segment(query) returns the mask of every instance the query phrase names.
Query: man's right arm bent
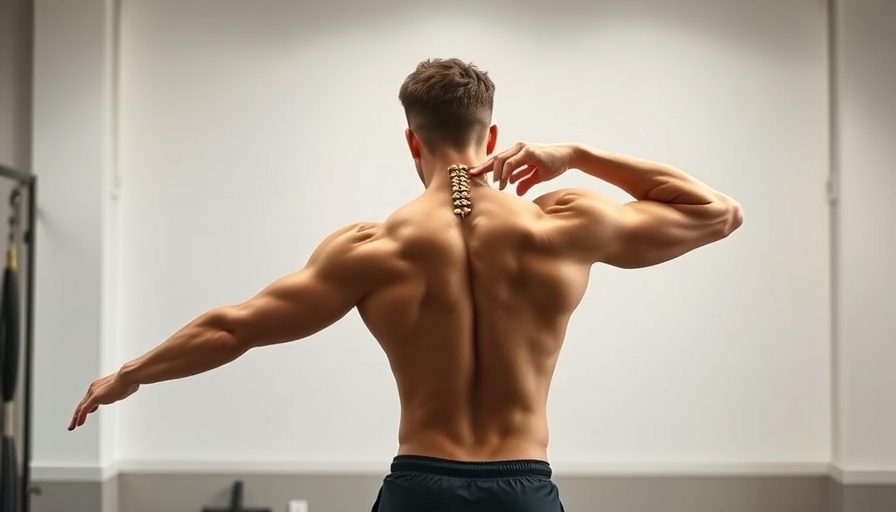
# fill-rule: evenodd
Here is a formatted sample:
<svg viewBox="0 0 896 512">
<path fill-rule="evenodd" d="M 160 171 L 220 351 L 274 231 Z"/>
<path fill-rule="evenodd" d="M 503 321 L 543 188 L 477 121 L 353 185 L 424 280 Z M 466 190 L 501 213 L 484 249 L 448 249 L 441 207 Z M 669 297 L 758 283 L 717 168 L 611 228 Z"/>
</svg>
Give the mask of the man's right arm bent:
<svg viewBox="0 0 896 512">
<path fill-rule="evenodd" d="M 518 183 L 518 194 L 536 184 L 554 178 L 569 169 L 577 169 L 621 188 L 636 200 L 623 205 L 598 192 L 581 189 L 563 189 L 543 195 L 534 201 L 551 217 L 551 236 L 575 257 L 591 263 L 600 262 L 623 268 L 639 268 L 655 265 L 678 257 L 697 248 L 725 238 L 743 223 L 743 212 L 737 202 L 672 166 L 597 150 L 578 144 L 549 146 L 519 144 L 476 169 L 480 172 L 495 172 L 495 181 Z"/>
</svg>

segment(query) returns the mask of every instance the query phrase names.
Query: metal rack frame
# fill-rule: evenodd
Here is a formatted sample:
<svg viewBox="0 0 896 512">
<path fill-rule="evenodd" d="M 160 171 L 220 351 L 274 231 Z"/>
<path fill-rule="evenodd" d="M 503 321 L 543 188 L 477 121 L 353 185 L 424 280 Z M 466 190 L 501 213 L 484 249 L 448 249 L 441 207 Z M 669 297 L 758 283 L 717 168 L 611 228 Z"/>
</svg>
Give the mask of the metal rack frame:
<svg viewBox="0 0 896 512">
<path fill-rule="evenodd" d="M 24 423 L 22 445 L 21 502 L 23 512 L 30 512 L 31 480 L 32 434 L 33 368 L 34 299 L 35 279 L 35 257 L 36 193 L 37 178 L 33 175 L 0 164 L 0 177 L 12 180 L 27 188 L 28 205 L 27 210 L 27 218 L 24 223 L 23 242 L 27 247 L 27 276 L 26 285 L 24 355 L 24 380 L 23 384 L 24 404 Z"/>
</svg>

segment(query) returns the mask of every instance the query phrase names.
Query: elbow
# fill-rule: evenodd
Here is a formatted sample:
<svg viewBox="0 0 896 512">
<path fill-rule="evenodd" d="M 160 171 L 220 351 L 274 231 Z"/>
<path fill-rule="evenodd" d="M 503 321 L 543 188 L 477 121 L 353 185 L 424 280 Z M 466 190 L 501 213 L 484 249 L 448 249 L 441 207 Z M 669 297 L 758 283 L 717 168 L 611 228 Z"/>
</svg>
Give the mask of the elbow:
<svg viewBox="0 0 896 512">
<path fill-rule="evenodd" d="M 722 231 L 723 238 L 728 236 L 742 226 L 744 219 L 743 207 L 737 202 L 727 196 L 723 196 L 720 201 L 721 205 L 720 212 Z"/>
<path fill-rule="evenodd" d="M 209 334 L 211 338 L 215 339 L 224 351 L 241 354 L 252 348 L 252 345 L 245 336 L 240 336 L 239 321 L 239 312 L 237 308 L 233 307 L 218 307 L 207 312 L 200 316 L 196 321 L 197 326 L 201 328 Z"/>
<path fill-rule="evenodd" d="M 714 201 L 705 206 L 704 212 L 707 230 L 706 233 L 707 241 L 710 243 L 721 240 L 726 238 L 739 228 L 743 223 L 744 217 L 743 210 L 740 204 L 728 197 L 720 194 Z"/>
</svg>

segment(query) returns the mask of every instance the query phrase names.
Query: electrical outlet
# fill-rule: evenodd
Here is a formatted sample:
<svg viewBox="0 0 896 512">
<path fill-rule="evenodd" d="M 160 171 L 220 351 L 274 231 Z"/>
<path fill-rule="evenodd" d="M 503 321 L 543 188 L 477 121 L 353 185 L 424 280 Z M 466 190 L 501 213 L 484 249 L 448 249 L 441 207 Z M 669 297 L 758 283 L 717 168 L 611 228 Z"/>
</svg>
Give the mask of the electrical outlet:
<svg viewBox="0 0 896 512">
<path fill-rule="evenodd" d="M 287 512 L 308 512 L 309 510 L 308 506 L 308 502 L 304 500 L 289 500 L 288 505 Z"/>
</svg>

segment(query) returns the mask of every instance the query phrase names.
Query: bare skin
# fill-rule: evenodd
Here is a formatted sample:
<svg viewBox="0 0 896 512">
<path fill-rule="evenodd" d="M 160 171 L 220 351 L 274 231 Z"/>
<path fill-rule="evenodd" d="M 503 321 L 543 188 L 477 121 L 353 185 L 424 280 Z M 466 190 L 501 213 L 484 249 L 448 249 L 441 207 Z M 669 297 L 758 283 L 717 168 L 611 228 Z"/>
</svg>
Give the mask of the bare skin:
<svg viewBox="0 0 896 512">
<path fill-rule="evenodd" d="M 152 351 L 124 365 L 119 372 L 94 382 L 74 413 L 69 430 L 83 425 L 89 413 L 133 394 L 141 385 L 195 375 L 232 361 L 253 348 L 305 338 L 331 325 L 355 307 L 387 355 L 398 386 L 401 408 L 398 453 L 466 460 L 548 459 L 548 423 L 546 409 L 551 381 L 570 317 L 585 293 L 592 265 L 600 262 L 628 269 L 659 264 L 726 237 L 743 222 L 740 207 L 732 200 L 673 167 L 602 152 L 579 145 L 517 145 L 488 159 L 497 133 L 493 126 L 487 141 L 466 151 L 428 153 L 410 131 L 407 139 L 426 191 L 380 223 L 360 223 L 341 229 L 322 242 L 302 270 L 278 280 L 242 304 L 218 308 L 199 317 Z M 519 196 L 532 187 L 572 170 L 580 170 L 625 189 L 636 201 L 622 205 L 590 190 L 557 190 L 528 202 L 500 190 L 515 184 Z M 462 220 L 452 213 L 447 168 L 454 163 L 471 166 L 473 214 Z M 487 184 L 490 176 L 498 191 Z"/>
</svg>

